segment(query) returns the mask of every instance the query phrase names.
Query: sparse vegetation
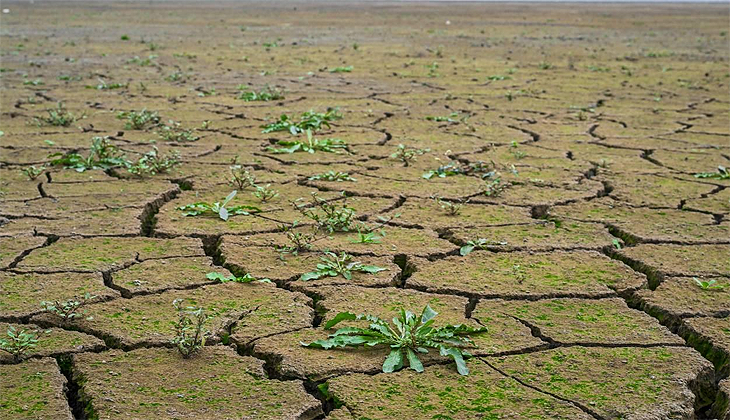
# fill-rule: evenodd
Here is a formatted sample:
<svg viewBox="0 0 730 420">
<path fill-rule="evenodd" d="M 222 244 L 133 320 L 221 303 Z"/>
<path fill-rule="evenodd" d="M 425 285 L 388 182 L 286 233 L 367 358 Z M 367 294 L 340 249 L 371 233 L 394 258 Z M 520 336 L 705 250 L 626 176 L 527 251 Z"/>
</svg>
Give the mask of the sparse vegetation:
<svg viewBox="0 0 730 420">
<path fill-rule="evenodd" d="M 360 272 L 374 274 L 388 269 L 371 265 L 364 265 L 360 262 L 354 260 L 354 257 L 344 252 L 339 255 L 332 252 L 325 252 L 325 256 L 321 257 L 321 263 L 318 263 L 315 271 L 310 272 L 303 274 L 300 278 L 301 281 L 305 281 L 314 280 L 326 277 L 334 277 L 341 276 L 350 281 L 354 272 Z"/>
<path fill-rule="evenodd" d="M 81 309 L 94 301 L 93 300 L 97 297 L 91 295 L 87 292 L 81 297 L 77 297 L 66 300 L 42 301 L 41 306 L 44 311 L 61 319 L 62 325 L 66 325 L 73 320 L 84 317 L 86 312 Z"/>
<path fill-rule="evenodd" d="M 293 202 L 294 208 L 298 210 L 306 217 L 315 222 L 320 229 L 323 229 L 329 233 L 340 232 L 347 232 L 352 230 L 354 226 L 355 209 L 347 206 L 346 200 L 330 202 L 319 198 L 316 193 L 312 193 L 313 203 L 304 205 L 299 205 Z"/>
<path fill-rule="evenodd" d="M 83 172 L 87 170 L 98 169 L 106 170 L 115 167 L 128 166 L 128 161 L 110 141 L 108 137 L 93 137 L 89 155 L 84 157 L 78 153 L 74 152 L 63 154 L 59 152 L 49 155 L 49 158 L 56 157 L 49 163 L 53 166 L 62 166 L 70 169 L 74 169 L 78 172 Z"/>
<path fill-rule="evenodd" d="M 260 209 L 254 206 L 242 205 L 227 207 L 228 203 L 236 196 L 237 191 L 233 190 L 227 197 L 220 201 L 212 203 L 202 202 L 198 202 L 179 207 L 176 209 L 183 211 L 183 216 L 202 216 L 200 215 L 217 216 L 222 220 L 227 221 L 230 216 L 239 215 L 249 215 L 253 213 L 257 213 L 261 211 Z"/>
<path fill-rule="evenodd" d="M 58 102 L 56 108 L 47 110 L 48 115 L 44 117 L 38 117 L 34 119 L 35 124 L 39 126 L 49 126 L 68 127 L 78 120 L 83 119 L 85 115 L 77 116 L 67 111 L 62 102 Z"/>
<path fill-rule="evenodd" d="M 419 149 L 417 148 L 404 146 L 403 144 L 399 144 L 396 150 L 390 157 L 398 160 L 403 163 L 404 167 L 408 167 L 417 157 L 429 152 L 431 149 Z"/>
<path fill-rule="evenodd" d="M 264 130 L 261 133 L 267 133 L 283 131 L 289 131 L 293 136 L 310 130 L 314 133 L 324 127 L 331 128 L 330 122 L 341 119 L 342 115 L 337 108 L 330 108 L 324 113 L 317 113 L 312 110 L 305 112 L 301 115 L 300 120 L 295 122 L 292 118 L 285 114 L 281 115 L 278 121 L 261 126 Z"/>
<path fill-rule="evenodd" d="M 173 301 L 173 307 L 178 311 L 178 320 L 174 325 L 174 331 L 175 335 L 171 342 L 182 356 L 187 359 L 202 349 L 205 345 L 206 339 L 212 334 L 205 327 L 208 317 L 203 308 L 192 306 L 182 307 L 183 299 L 177 299 Z"/>
<path fill-rule="evenodd" d="M 4 351 L 12 355 L 15 362 L 19 362 L 31 351 L 35 348 L 38 342 L 38 337 L 35 332 L 24 329 L 18 330 L 13 326 L 9 326 L 6 332 L 6 337 L 0 338 L 0 350 Z"/>
<path fill-rule="evenodd" d="M 284 99 L 283 93 L 279 90 L 266 85 L 261 89 L 257 92 L 251 89 L 245 85 L 239 85 L 238 88 L 240 92 L 237 97 L 239 99 L 247 102 L 254 101 L 262 101 L 266 102 L 271 101 Z"/>
<path fill-rule="evenodd" d="M 697 286 L 704 290 L 723 290 L 729 286 L 726 284 L 717 284 L 717 280 L 713 279 L 707 280 L 702 280 L 696 277 L 692 277 Z"/>
<path fill-rule="evenodd" d="M 457 370 L 461 375 L 468 375 L 469 371 L 464 360 L 471 355 L 464 349 L 475 346 L 469 336 L 487 331 L 486 327 L 474 328 L 463 324 L 434 327 L 434 318 L 439 314 L 427 305 L 418 317 L 414 313 L 401 309 L 398 317 L 393 319 L 393 326 L 376 316 L 346 312 L 340 312 L 324 325 L 327 330 L 344 321 L 366 321 L 370 323 L 369 328 L 353 327 L 340 328 L 327 339 L 301 344 L 307 347 L 324 349 L 367 346 L 367 347 L 386 346 L 391 349 L 382 366 L 383 372 L 388 373 L 402 369 L 407 362 L 410 368 L 418 372 L 424 372 L 424 367 L 417 354 L 428 354 L 428 348 L 438 349 L 440 356 L 452 358 L 456 364 Z"/>
<path fill-rule="evenodd" d="M 180 123 L 171 120 L 166 124 L 161 126 L 157 132 L 160 137 L 163 141 L 170 142 L 185 143 L 197 141 L 199 137 L 195 135 L 192 129 L 185 129 L 181 127 Z"/>
<path fill-rule="evenodd" d="M 37 167 L 33 165 L 21 169 L 21 172 L 30 180 L 34 180 L 38 178 L 39 176 L 45 172 L 46 168 L 44 165 Z"/>
<path fill-rule="evenodd" d="M 309 177 L 308 180 L 320 180 L 336 182 L 340 182 L 344 181 L 355 182 L 356 180 L 355 178 L 351 177 L 348 173 L 344 172 L 336 171 L 328 171 L 321 174 L 314 175 Z"/>
<path fill-rule="evenodd" d="M 160 154 L 159 149 L 154 145 L 152 150 L 146 153 L 135 163 L 131 163 L 128 167 L 128 171 L 133 174 L 138 176 L 153 175 L 164 173 L 169 173 L 170 171 L 181 163 L 180 154 L 176 151 L 172 151 L 166 154 Z"/>
<path fill-rule="evenodd" d="M 333 153 L 340 153 L 347 151 L 347 145 L 343 140 L 334 138 L 317 139 L 313 137 L 311 130 L 307 129 L 306 131 L 307 137 L 307 142 L 303 142 L 298 140 L 280 140 L 275 144 L 282 147 L 267 147 L 266 150 L 275 154 L 289 154 L 297 152 L 301 152 L 314 153 L 318 151 Z"/>
<path fill-rule="evenodd" d="M 116 115 L 118 119 L 126 120 L 125 125 L 125 129 L 132 130 L 142 130 L 150 126 L 155 126 L 160 123 L 160 118 L 157 112 L 153 112 L 143 109 L 140 111 L 135 111 L 121 112 Z"/>
</svg>

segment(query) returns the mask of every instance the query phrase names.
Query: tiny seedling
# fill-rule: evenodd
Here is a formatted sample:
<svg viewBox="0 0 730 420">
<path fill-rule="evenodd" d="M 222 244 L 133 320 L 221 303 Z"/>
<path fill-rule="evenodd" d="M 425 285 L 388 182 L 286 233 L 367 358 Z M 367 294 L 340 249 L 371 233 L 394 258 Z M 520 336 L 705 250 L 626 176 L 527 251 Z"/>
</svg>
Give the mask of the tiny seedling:
<svg viewBox="0 0 730 420">
<path fill-rule="evenodd" d="M 43 174 L 46 169 L 46 167 L 44 166 L 36 167 L 32 165 L 21 169 L 21 172 L 30 180 L 34 180 L 38 178 L 41 174 Z"/>
<path fill-rule="evenodd" d="M 280 255 L 280 259 L 284 260 L 284 254 L 298 255 L 300 251 L 310 251 L 313 247 L 313 243 L 318 240 L 318 232 L 316 226 L 311 233 L 297 232 L 290 230 L 298 224 L 298 221 L 294 221 L 293 226 L 285 228 L 287 239 L 292 245 L 277 247 L 277 251 Z"/>
<path fill-rule="evenodd" d="M 171 120 L 166 125 L 162 125 L 157 132 L 161 139 L 168 142 L 192 142 L 196 141 L 200 138 L 194 134 L 192 129 L 183 129 L 179 123 Z"/>
<path fill-rule="evenodd" d="M 308 180 L 322 180 L 327 181 L 338 182 L 347 181 L 354 182 L 357 180 L 345 172 L 333 171 L 332 170 L 321 174 L 314 175 L 308 178 Z"/>
<path fill-rule="evenodd" d="M 439 197 L 436 197 L 435 200 L 440 207 L 447 215 L 452 216 L 456 216 L 460 214 L 462 207 L 462 203 L 446 201 Z"/>
<path fill-rule="evenodd" d="M 199 202 L 178 207 L 176 209 L 183 211 L 183 216 L 215 215 L 226 222 L 230 216 L 237 215 L 249 215 L 253 213 L 257 213 L 261 211 L 259 208 L 253 206 L 243 205 L 227 207 L 228 203 L 236 196 L 237 192 L 234 190 L 221 202 L 208 203 L 204 202 Z"/>
<path fill-rule="evenodd" d="M 385 236 L 384 230 L 376 231 L 369 231 L 358 228 L 358 234 L 356 239 L 350 240 L 351 243 L 362 244 L 379 244 L 381 239 Z"/>
<path fill-rule="evenodd" d="M 613 246 L 618 250 L 622 249 L 622 247 L 621 242 L 617 239 L 613 239 L 612 242 Z M 556 227 L 560 227 L 558 226 L 556 225 Z"/>
<path fill-rule="evenodd" d="M 257 198 L 263 203 L 265 203 L 279 196 L 279 192 L 271 187 L 271 184 L 268 184 L 264 186 L 255 186 L 256 189 L 252 193 L 253 196 Z"/>
<path fill-rule="evenodd" d="M 485 181 L 484 194 L 489 197 L 498 197 L 506 190 L 507 186 L 505 183 L 502 183 L 501 178 L 498 176 Z"/>
<path fill-rule="evenodd" d="M 47 156 L 54 159 L 49 163 L 53 166 L 62 166 L 68 169 L 74 169 L 78 172 L 83 172 L 87 170 L 98 169 L 106 170 L 115 167 L 122 166 L 127 167 L 131 163 L 118 150 L 110 141 L 108 137 L 93 137 L 89 155 L 84 157 L 75 152 L 64 154 L 59 152 Z"/>
<path fill-rule="evenodd" d="M 313 207 L 300 206 L 295 203 L 292 204 L 299 212 L 316 223 L 319 228 L 324 229 L 329 233 L 338 232 L 347 232 L 352 230 L 355 216 L 355 210 L 347 205 L 346 201 L 343 200 L 342 204 L 338 206 L 320 198 L 314 192 L 312 195 L 314 203 Z"/>
<path fill-rule="evenodd" d="M 522 159 L 526 157 L 526 153 L 523 151 L 519 150 L 519 146 L 517 142 L 516 141 L 512 141 L 510 147 L 510 151 L 513 156 L 517 159 Z"/>
<path fill-rule="evenodd" d="M 503 246 L 508 243 L 505 241 L 492 241 L 482 238 L 470 241 L 460 248 L 460 255 L 465 256 L 472 252 L 472 251 L 476 249 L 483 250 L 488 249 L 489 245 L 496 246 Z"/>
<path fill-rule="evenodd" d="M 343 252 L 339 256 L 331 252 L 325 252 L 326 256 L 320 258 L 322 262 L 317 264 L 315 271 L 309 272 L 301 275 L 300 280 L 305 281 L 314 280 L 326 277 L 334 277 L 341 276 L 348 280 L 351 280 L 353 272 L 361 272 L 374 274 L 388 269 L 371 265 L 364 265 L 358 261 L 353 261 L 353 256 Z"/>
<path fill-rule="evenodd" d="M 333 138 L 317 139 L 313 137 L 311 129 L 306 129 L 307 138 L 307 142 L 304 142 L 296 140 L 292 141 L 282 140 L 278 140 L 277 145 L 283 147 L 267 147 L 266 150 L 275 154 L 290 154 L 301 151 L 312 154 L 318 151 L 333 153 L 341 153 L 342 149 L 346 152 L 347 145 L 344 140 Z"/>
<path fill-rule="evenodd" d="M 262 126 L 263 130 L 262 133 L 268 133 L 282 131 L 289 131 L 292 135 L 296 135 L 308 131 L 306 130 L 317 131 L 324 127 L 331 128 L 330 122 L 343 118 L 338 108 L 330 108 L 324 113 L 318 113 L 311 110 L 303 113 L 299 121 L 295 123 L 287 114 L 282 114 L 278 121 L 268 124 Z"/>
<path fill-rule="evenodd" d="M 729 286 L 727 285 L 722 285 L 716 283 L 718 282 L 714 279 L 708 280 L 710 281 L 702 280 L 698 279 L 697 277 L 692 277 L 695 282 L 701 289 L 706 290 L 722 290 Z"/>
<path fill-rule="evenodd" d="M 78 298 L 74 298 L 64 301 L 57 300 L 53 301 L 42 301 L 41 306 L 44 311 L 59 317 L 64 325 L 71 321 L 84 316 L 86 312 L 82 312 L 81 308 L 91 303 L 96 297 L 91 295 L 87 292 L 83 297 Z"/>
<path fill-rule="evenodd" d="M 426 116 L 425 119 L 429 121 L 440 122 L 459 122 L 459 113 L 457 112 L 453 112 L 447 116 Z"/>
<path fill-rule="evenodd" d="M 434 318 L 439 314 L 427 305 L 418 317 L 412 312 L 401 309 L 398 317 L 393 318 L 393 326 L 376 316 L 346 312 L 341 312 L 324 325 L 327 330 L 344 321 L 357 321 L 364 320 L 370 323 L 369 328 L 353 327 L 340 328 L 326 339 L 302 344 L 307 347 L 323 349 L 367 346 L 371 347 L 382 345 L 391 349 L 382 366 L 383 372 L 388 373 L 402 369 L 407 361 L 410 368 L 418 372 L 424 372 L 424 367 L 417 354 L 428 354 L 428 348 L 438 349 L 440 355 L 452 358 L 456 364 L 457 370 L 461 375 L 468 375 L 469 371 L 464 360 L 472 355 L 463 349 L 476 346 L 469 336 L 487 331 L 486 327 L 473 328 L 462 324 L 434 327 Z"/>
<path fill-rule="evenodd" d="M 431 170 L 423 174 L 422 177 L 425 179 L 431 179 L 434 177 L 444 178 L 448 176 L 463 174 L 465 173 L 463 168 L 456 162 L 450 162 L 446 164 L 441 166 L 440 166 L 435 170 Z"/>
<path fill-rule="evenodd" d="M 229 185 L 235 187 L 240 191 L 246 190 L 248 188 L 252 187 L 256 187 L 256 179 L 255 175 L 246 168 L 237 164 L 235 164 L 229 167 L 229 169 L 231 176 L 229 180 Z"/>
<path fill-rule="evenodd" d="M 171 342 L 183 357 L 187 359 L 202 349 L 205 344 L 206 338 L 211 335 L 210 331 L 206 330 L 205 327 L 208 317 L 203 308 L 189 306 L 184 308 L 181 304 L 183 299 L 174 299 L 173 306 L 178 312 L 178 321 L 174 325 L 174 331 L 175 335 Z"/>
<path fill-rule="evenodd" d="M 697 178 L 707 178 L 718 179 L 723 180 L 730 179 L 730 170 L 723 166 L 718 166 L 717 172 L 712 172 L 698 173 L 694 175 Z"/>
<path fill-rule="evenodd" d="M 44 117 L 37 117 L 33 120 L 37 126 L 51 126 L 68 127 L 76 121 L 85 117 L 83 116 L 76 116 L 66 110 L 62 102 L 58 102 L 57 107 L 53 109 L 46 110 L 48 115 Z"/>
<path fill-rule="evenodd" d="M 411 162 L 415 161 L 417 157 L 422 155 L 430 151 L 430 149 L 421 149 L 410 147 L 404 146 L 403 144 L 399 144 L 396 150 L 390 157 L 401 161 L 404 165 L 404 167 L 408 167 Z"/>
<path fill-rule="evenodd" d="M 273 88 L 268 85 L 265 86 L 257 92 L 253 90 L 249 90 L 249 87 L 244 85 L 239 85 L 238 88 L 240 92 L 237 97 L 239 99 L 247 102 L 254 101 L 265 101 L 265 102 L 284 99 L 284 96 L 280 90 Z"/>
<path fill-rule="evenodd" d="M 271 279 L 257 279 L 248 273 L 241 277 L 233 275 L 227 277 L 220 273 L 216 272 L 211 272 L 206 274 L 207 279 L 221 283 L 233 282 L 240 283 L 245 283 L 258 282 L 271 283 Z"/>
<path fill-rule="evenodd" d="M 35 332 L 24 329 L 18 331 L 14 326 L 9 326 L 6 332 L 7 338 L 0 338 L 0 349 L 12 355 L 15 362 L 20 362 L 24 357 L 28 353 L 35 348 L 38 342 L 38 337 Z"/>
<path fill-rule="evenodd" d="M 181 163 L 179 153 L 176 151 L 172 151 L 167 154 L 159 154 L 159 150 L 155 145 L 152 150 L 146 153 L 135 163 L 129 165 L 128 170 L 131 173 L 138 176 L 151 175 L 155 175 L 161 173 L 167 173 L 177 166 Z"/>
<path fill-rule="evenodd" d="M 353 66 L 339 66 L 341 67 L 336 67 L 328 71 L 331 73 L 350 73 L 354 69 Z"/>
<path fill-rule="evenodd" d="M 118 119 L 126 120 L 125 129 L 130 130 L 142 130 L 149 126 L 155 126 L 160 123 L 160 118 L 157 112 L 153 112 L 144 109 L 137 112 L 138 111 L 121 112 L 116 115 Z"/>
</svg>

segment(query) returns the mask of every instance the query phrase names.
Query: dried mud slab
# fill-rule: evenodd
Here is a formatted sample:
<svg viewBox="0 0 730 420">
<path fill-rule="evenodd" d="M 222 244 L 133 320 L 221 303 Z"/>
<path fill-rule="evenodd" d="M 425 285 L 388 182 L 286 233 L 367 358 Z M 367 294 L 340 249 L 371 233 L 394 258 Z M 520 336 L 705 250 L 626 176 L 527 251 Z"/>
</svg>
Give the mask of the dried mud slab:
<svg viewBox="0 0 730 420">
<path fill-rule="evenodd" d="M 27 360 L 20 364 L 10 365 L 0 365 L 0 418 L 10 420 L 44 419 L 74 420 L 65 395 L 66 379 L 61 373 L 56 360 L 51 358 L 43 358 L 35 360 Z"/>
<path fill-rule="evenodd" d="M 402 205 L 389 212 L 387 216 L 392 217 L 399 213 L 397 218 L 393 219 L 392 223 L 408 227 L 425 228 L 436 230 L 448 228 L 479 226 L 493 226 L 523 224 L 535 222 L 530 216 L 529 209 L 522 207 L 516 207 L 501 205 L 476 205 L 454 202 L 459 208 L 458 215 L 452 215 L 434 199 L 407 199 Z"/>
<path fill-rule="evenodd" d="M 263 361 L 237 354 L 231 348 L 215 346 L 205 348 L 189 359 L 184 359 L 173 349 L 141 349 L 129 352 L 111 351 L 98 354 L 84 354 L 73 356 L 74 379 L 80 384 L 80 395 L 85 405 L 87 415 L 100 419 L 115 419 L 121 416 L 132 419 L 170 418 L 221 419 L 263 419 L 312 420 L 322 413 L 320 402 L 306 392 L 301 381 L 279 381 L 266 379 L 263 368 Z"/>
<path fill-rule="evenodd" d="M 727 188 L 715 194 L 711 194 L 701 198 L 692 199 L 688 199 L 683 206 L 683 208 L 693 210 L 715 214 L 730 214 L 730 188 Z"/>
<path fill-rule="evenodd" d="M 145 208 L 122 208 L 118 209 L 91 211 L 64 215 L 68 217 L 52 219 L 40 219 L 30 218 L 12 219 L 6 228 L 21 230 L 27 232 L 34 232 L 39 235 L 64 237 L 73 236 L 82 237 L 105 236 L 137 236 L 141 234 L 146 212 Z"/>
<path fill-rule="evenodd" d="M 651 280 L 655 278 L 667 276 L 730 276 L 730 245 L 705 245 L 687 246 L 668 244 L 642 244 L 634 247 L 624 248 L 615 253 L 618 257 L 634 267 L 647 274 Z"/>
<path fill-rule="evenodd" d="M 730 288 L 710 290 L 704 290 L 698 286 L 693 278 L 687 277 L 666 278 L 655 290 L 640 290 L 636 292 L 636 299 L 642 310 L 652 315 L 666 325 L 677 326 L 682 318 L 689 317 L 701 317 L 705 316 L 720 317 L 730 315 Z M 730 278 L 719 277 L 714 279 L 720 286 L 730 284 Z"/>
<path fill-rule="evenodd" d="M 441 418 L 464 420 L 484 419 L 486 415 L 503 419 L 546 418 L 575 419 L 589 419 L 593 418 L 574 405 L 524 386 L 513 379 L 504 376 L 477 359 L 468 361 L 469 376 L 459 376 L 452 365 L 429 366 L 422 374 L 407 369 L 396 373 L 371 376 L 360 374 L 342 376 L 328 381 L 328 391 L 347 408 L 354 418 L 365 418 L 375 420 Z"/>
<path fill-rule="evenodd" d="M 357 232 L 337 232 L 329 235 L 313 243 L 313 250 L 320 251 L 328 250 L 336 253 L 345 252 L 355 255 L 390 256 L 406 254 L 425 258 L 430 257 L 441 256 L 455 252 L 457 247 L 445 239 L 441 239 L 435 231 L 421 229 L 411 229 L 393 226 L 384 226 L 385 236 L 379 239 L 379 243 L 355 243 L 358 238 Z M 276 247 L 292 246 L 287 238 L 285 233 L 273 233 L 244 237 L 250 245 Z M 307 227 L 293 229 L 293 232 L 311 233 L 311 228 Z"/>
<path fill-rule="evenodd" d="M 106 287 L 101 274 L 97 273 L 63 273 L 49 274 L 0 272 L 0 318 L 15 319 L 28 317 L 42 312 L 41 301 L 64 301 L 74 298 L 78 298 L 88 293 L 100 300 L 104 300 L 119 297 L 119 293 Z"/>
<path fill-rule="evenodd" d="M 27 332 L 35 334 L 38 340 L 35 348 L 26 353 L 26 357 L 53 357 L 65 354 L 76 353 L 80 352 L 99 351 L 105 348 L 104 342 L 93 336 L 75 331 L 71 331 L 58 328 L 42 328 L 39 326 L 31 324 L 9 324 L 0 322 L 0 331 L 5 332 L 9 327 L 13 327 L 19 332 L 23 330 Z M 5 363 L 9 363 L 13 361 L 13 357 L 9 354 L 4 352 L 0 354 L 0 362 Z"/>
<path fill-rule="evenodd" d="M 167 240 L 141 237 L 136 238 L 63 238 L 46 247 L 34 250 L 18 264 L 17 270 L 27 272 L 59 272 L 63 271 L 80 272 L 106 271 L 120 268 L 130 265 L 135 262 L 144 260 L 186 256 L 191 257 L 204 255 L 200 239 L 180 238 Z"/>
<path fill-rule="evenodd" d="M 538 253 L 517 252 L 513 253 L 494 253 L 486 251 L 475 251 L 464 257 L 449 257 L 433 262 L 418 259 L 414 261 L 416 270 L 406 282 L 405 286 L 436 293 L 456 294 L 487 298 L 529 299 L 569 297 L 594 298 L 614 296 L 616 292 L 621 293 L 637 289 L 646 285 L 645 277 L 621 263 L 596 252 L 589 251 Z"/>
<path fill-rule="evenodd" d="M 671 418 L 694 418 L 695 393 L 712 382 L 714 373 L 711 364 L 692 349 L 684 347 L 663 347 L 641 348 L 633 347 L 609 348 L 570 347 L 553 349 L 536 353 L 508 356 L 488 361 L 496 368 L 528 385 L 555 396 L 580 404 L 601 418 L 623 418 L 660 420 Z"/>
<path fill-rule="evenodd" d="M 614 229 L 614 233 L 628 241 L 635 242 L 666 242 L 686 244 L 719 243 L 725 243 L 730 242 L 730 228 L 726 226 L 717 224 L 711 215 L 689 211 L 670 209 L 656 209 L 627 206 L 610 198 L 606 197 L 590 201 L 575 203 L 550 209 L 550 214 L 555 217 L 591 222 L 605 223 Z"/>
<path fill-rule="evenodd" d="M 647 206 L 677 208 L 683 200 L 696 199 L 715 190 L 714 186 L 697 182 L 689 182 L 669 177 L 646 175 L 612 174 L 601 177 L 613 187 L 610 195 L 621 201 L 637 206 Z"/>
<path fill-rule="evenodd" d="M 679 334 L 686 338 L 688 343 L 701 352 L 705 357 L 713 362 L 718 373 L 722 377 L 727 377 L 730 373 L 730 317 L 720 318 L 704 317 L 685 319 L 679 329 Z"/>
<path fill-rule="evenodd" d="M 520 250 L 539 251 L 586 249 L 597 250 L 611 245 L 615 239 L 603 225 L 575 222 L 563 222 L 559 223 L 547 222 L 540 222 L 513 226 L 498 226 L 483 228 L 462 228 L 450 230 L 453 240 L 464 245 L 469 241 L 475 241 L 479 239 L 489 239 L 488 249 L 506 251 Z"/>
<path fill-rule="evenodd" d="M 684 345 L 684 340 L 673 334 L 649 315 L 629 308 L 622 299 L 552 299 L 533 301 L 500 301 L 484 300 L 479 302 L 471 316 L 483 323 L 481 317 L 488 317 L 495 313 L 500 313 L 519 320 L 532 328 L 533 333 L 552 343 L 567 345 L 594 345 L 601 344 L 613 346 L 648 345 Z"/>
<path fill-rule="evenodd" d="M 120 291 L 123 296 L 127 298 L 137 295 L 157 293 L 171 289 L 188 289 L 214 283 L 214 282 L 206 278 L 206 274 L 215 271 L 219 272 L 226 276 L 231 275 L 227 270 L 214 266 L 211 257 L 183 257 L 154 260 L 148 260 L 111 274 L 111 286 Z"/>
<path fill-rule="evenodd" d="M 282 254 L 272 247 L 246 246 L 247 241 L 239 237 L 233 236 L 225 236 L 221 239 L 220 252 L 225 266 L 236 273 L 245 274 L 250 274 L 256 278 L 268 278 L 278 283 L 293 282 L 290 286 L 296 289 L 309 285 L 355 284 L 369 286 L 383 287 L 396 284 L 400 276 L 400 268 L 393 262 L 392 258 L 363 256 L 353 259 L 366 265 L 373 265 L 387 269 L 376 273 L 353 272 L 351 281 L 342 276 L 324 277 L 316 280 L 298 281 L 302 274 L 309 272 L 316 271 L 318 265 L 326 255 L 319 252 L 300 252 L 296 255 L 289 253 Z"/>
<path fill-rule="evenodd" d="M 41 246 L 46 243 L 47 238 L 43 237 L 29 236 L 19 236 L 12 238 L 0 238 L 0 268 L 6 268 L 26 253 L 33 249 Z"/>
<path fill-rule="evenodd" d="M 301 294 L 277 288 L 270 284 L 260 283 L 245 284 L 236 283 L 216 284 L 189 290 L 171 290 L 160 294 L 137 296 L 130 299 L 118 299 L 85 307 L 87 317 L 73 322 L 77 329 L 104 338 L 109 346 L 131 349 L 146 346 L 169 346 L 174 334 L 173 325 L 179 317 L 172 304 L 175 299 L 182 299 L 182 306 L 195 306 L 204 308 L 209 317 L 207 328 L 216 336 L 229 336 L 233 339 L 245 343 L 258 337 L 305 327 L 311 325 L 312 315 L 309 298 Z M 50 323 L 58 322 L 51 315 L 41 315 L 34 318 L 37 322 Z"/>
<path fill-rule="evenodd" d="M 721 420 L 730 420 L 730 380 L 726 379 L 719 382 L 717 399 L 713 405 L 712 411 L 715 415 L 715 417 Z M 346 419 L 348 417 L 342 417 Z"/>
</svg>

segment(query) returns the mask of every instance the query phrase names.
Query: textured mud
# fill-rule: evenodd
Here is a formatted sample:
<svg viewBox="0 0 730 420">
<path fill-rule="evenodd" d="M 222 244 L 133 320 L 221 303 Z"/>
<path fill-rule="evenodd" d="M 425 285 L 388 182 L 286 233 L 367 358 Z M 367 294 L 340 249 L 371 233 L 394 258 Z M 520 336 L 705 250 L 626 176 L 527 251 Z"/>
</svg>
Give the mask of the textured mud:
<svg viewBox="0 0 730 420">
<path fill-rule="evenodd" d="M 527 419 L 730 419 L 730 180 L 717 167 L 730 167 L 730 110 L 727 5 L 646 5 L 373 4 L 362 6 L 327 3 L 8 3 L 0 34 L 0 337 L 12 328 L 37 335 L 39 343 L 19 360 L 0 350 L 0 419 Z M 488 327 L 475 341 L 469 376 L 459 376 L 451 362 L 435 353 L 423 356 L 426 372 L 381 373 L 386 348 L 323 351 L 300 345 L 329 335 L 323 325 L 340 311 L 366 312 L 388 319 L 401 307 L 419 312 L 427 303 L 439 313 L 436 322 Z M 52 154 L 90 156 L 93 137 L 104 137 L 132 163 L 156 147 L 160 155 L 178 152 L 180 165 L 156 175 L 137 176 L 120 165 L 79 171 L 52 164 Z M 343 116 L 315 133 L 315 139 L 340 138 L 347 146 L 335 151 L 276 153 L 282 142 L 307 139 L 284 131 L 263 133 L 262 126 L 287 116 L 336 108 Z M 210 336 L 199 354 L 184 360 L 172 346 L 175 300 L 206 309 Z M 231 166 L 245 167 L 272 196 L 244 184 L 229 205 L 253 206 L 246 214 L 187 216 L 178 208 L 192 203 L 220 201 L 232 191 Z M 349 229 L 322 235 L 302 249 L 292 249 L 292 236 L 312 233 L 317 201 L 354 211 Z M 355 261 L 384 268 L 381 272 L 303 280 L 328 252 L 349 253 Z M 152 123 L 133 130 L 118 113 L 145 110 L 158 113 L 161 122 L 188 131 L 186 136 L 164 138 Z M 87 299 L 77 318 L 67 319 L 43 311 L 41 302 Z M 258 92 L 268 86 L 284 96 L 270 101 L 243 101 L 242 90 Z M 74 116 L 68 125 L 43 120 L 60 105 Z M 220 283 L 206 276 L 211 272 L 262 281 Z M 393 157 L 400 145 L 417 153 L 406 162 Z M 363 241 L 364 228 L 376 234 Z"/>
</svg>

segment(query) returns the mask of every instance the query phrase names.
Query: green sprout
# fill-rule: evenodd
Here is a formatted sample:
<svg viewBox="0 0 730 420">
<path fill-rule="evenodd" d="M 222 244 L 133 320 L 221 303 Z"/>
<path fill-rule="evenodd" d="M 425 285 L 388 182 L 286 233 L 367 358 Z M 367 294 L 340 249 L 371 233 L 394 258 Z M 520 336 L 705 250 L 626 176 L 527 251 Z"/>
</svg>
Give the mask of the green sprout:
<svg viewBox="0 0 730 420">
<path fill-rule="evenodd" d="M 326 256 L 320 258 L 322 262 L 317 264 L 315 271 L 309 272 L 301 275 L 300 280 L 305 281 L 314 280 L 326 277 L 334 277 L 341 276 L 348 280 L 351 280 L 353 272 L 362 272 L 372 274 L 387 270 L 386 268 L 370 265 L 364 265 L 358 261 L 353 261 L 353 256 L 343 252 L 338 256 L 332 252 L 325 252 Z"/>
<path fill-rule="evenodd" d="M 234 190 L 224 199 L 220 202 L 209 203 L 203 202 L 198 202 L 178 207 L 177 210 L 183 211 L 183 216 L 215 215 L 226 222 L 230 216 L 237 215 L 249 215 L 253 213 L 257 213 L 261 211 L 259 208 L 252 206 L 242 205 L 227 207 L 228 203 L 236 196 L 237 192 Z"/>
</svg>

